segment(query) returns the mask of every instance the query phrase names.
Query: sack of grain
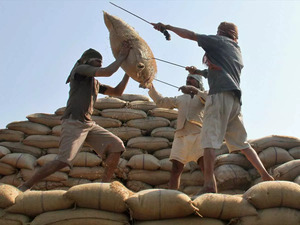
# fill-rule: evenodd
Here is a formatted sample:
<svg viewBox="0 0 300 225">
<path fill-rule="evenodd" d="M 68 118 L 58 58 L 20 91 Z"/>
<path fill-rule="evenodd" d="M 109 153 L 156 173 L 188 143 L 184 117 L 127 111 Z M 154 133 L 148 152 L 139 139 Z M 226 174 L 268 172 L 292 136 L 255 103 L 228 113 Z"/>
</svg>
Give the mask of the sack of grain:
<svg viewBox="0 0 300 225">
<path fill-rule="evenodd" d="M 104 172 L 104 168 L 102 167 L 74 167 L 70 170 L 69 175 L 70 177 L 77 178 L 92 180 L 94 180 L 103 178 Z"/>
<path fill-rule="evenodd" d="M 28 216 L 20 214 L 10 213 L 4 211 L 6 210 L 0 209 L 0 224 L 3 225 L 21 225 L 30 224 L 31 219 Z"/>
<path fill-rule="evenodd" d="M 174 120 L 177 119 L 178 113 L 178 111 L 174 109 L 158 108 L 154 108 L 156 109 L 149 110 L 148 113 L 149 115 L 157 117 L 162 117 L 170 120 Z"/>
<path fill-rule="evenodd" d="M 281 180 L 294 181 L 294 180 L 300 173 L 300 159 L 296 160 L 293 160 L 285 163 L 275 168 L 273 172 L 273 175 L 276 180 Z"/>
<path fill-rule="evenodd" d="M 145 87 L 152 82 L 155 77 L 157 70 L 156 62 L 154 58 L 153 54 L 150 48 L 147 44 L 131 26 L 126 23 L 121 19 L 104 12 L 104 20 L 110 34 L 110 41 L 112 52 L 115 58 L 117 57 L 120 51 L 121 45 L 123 41 L 129 41 L 132 47 L 126 60 L 122 63 L 121 67 L 130 77 L 139 82 L 141 87 Z"/>
<path fill-rule="evenodd" d="M 59 145 L 60 137 L 49 135 L 31 135 L 27 137 L 23 140 L 23 144 L 40 148 L 57 148 Z"/>
<path fill-rule="evenodd" d="M 174 139 L 175 129 L 171 127 L 158 127 L 160 128 L 155 128 L 153 131 L 152 129 L 151 136 L 156 137 L 162 137 L 166 138 L 171 141 Z"/>
<path fill-rule="evenodd" d="M 142 119 L 138 119 L 130 120 L 126 122 L 126 126 L 139 128 L 148 132 L 150 132 L 154 129 L 160 127 L 166 127 L 170 125 L 170 121 L 168 119 L 160 117 L 149 117 Z"/>
<path fill-rule="evenodd" d="M 249 142 L 256 151 L 259 152 L 269 147 L 279 147 L 284 149 L 288 149 L 300 146 L 300 139 L 299 139 L 295 137 L 285 136 L 275 135 L 271 135 L 269 136 L 264 137 L 257 139 L 249 140 Z"/>
<path fill-rule="evenodd" d="M 295 159 L 300 159 L 300 147 L 294 147 L 296 148 L 292 148 L 288 151 L 291 156 Z"/>
<path fill-rule="evenodd" d="M 299 198 L 300 200 L 300 186 L 292 182 L 286 181 L 266 181 L 253 186 L 244 193 L 243 197 L 249 201 L 254 206 L 259 209 L 263 209 L 275 207 L 287 207 L 296 209 L 300 210 Z"/>
<path fill-rule="evenodd" d="M 272 208 L 268 209 L 258 210 L 258 215 L 256 216 L 247 216 L 239 218 L 232 219 L 229 224 L 232 225 L 296 225 L 300 224 L 300 214 L 298 210 L 288 208 L 280 207 L 278 208 Z"/>
<path fill-rule="evenodd" d="M 275 165 L 280 164 L 293 160 L 293 157 L 284 149 L 277 147 L 269 147 L 260 152 L 258 155 L 263 164 L 264 164 L 265 168 L 269 168 Z"/>
<path fill-rule="evenodd" d="M 99 166 L 101 164 L 102 160 L 98 155 L 93 153 L 87 152 L 79 152 L 74 159 L 72 163 L 74 165 L 72 166 L 85 167 L 90 167 Z"/>
<path fill-rule="evenodd" d="M 6 209 L 7 212 L 14 213 L 19 213 L 24 214 L 30 216 L 35 216 L 44 212 L 58 210 L 71 208 L 74 204 L 74 201 L 65 197 L 64 195 L 67 191 L 59 190 L 54 190 L 52 191 L 29 191 L 19 194 L 15 201 L 15 204 Z"/>
<path fill-rule="evenodd" d="M 11 151 L 7 148 L 3 146 L 0 146 L 0 159 L 6 155 L 11 153 Z"/>
<path fill-rule="evenodd" d="M 56 172 L 44 178 L 43 181 L 52 181 L 57 182 L 61 181 L 66 180 L 68 179 L 68 175 L 66 173 L 57 171 Z M 35 167 L 34 170 L 26 169 L 22 169 L 21 168 L 20 173 L 24 181 L 26 181 L 30 179 L 33 175 L 35 173 L 41 168 L 39 167 Z"/>
<path fill-rule="evenodd" d="M 7 141 L 18 142 L 23 140 L 24 138 L 24 133 L 20 131 L 11 130 L 7 129 L 0 129 L 0 141 Z"/>
<path fill-rule="evenodd" d="M 57 210 L 59 211 L 48 212 L 41 214 L 34 218 L 30 225 L 130 225 L 128 217 L 124 214 L 110 212 L 99 210 L 92 209 L 76 208 L 78 209 Z"/>
<path fill-rule="evenodd" d="M 150 137 L 147 136 L 143 137 L 137 137 L 129 139 L 129 140 L 127 143 L 127 147 L 133 148 L 137 148 L 146 150 L 147 152 L 151 153 L 157 150 L 167 148 L 170 146 L 170 143 L 168 139 L 159 137 Z"/>
<path fill-rule="evenodd" d="M 17 170 L 16 168 L 8 164 L 0 162 L 0 175 L 6 175 L 4 176 L 9 175 L 10 175 L 14 174 Z"/>
<path fill-rule="evenodd" d="M 139 221 L 135 222 L 135 225 L 225 225 L 225 221 L 224 223 L 223 221 L 211 218 L 204 218 L 192 216 L 188 216 L 188 217 L 172 219 L 157 220 L 149 221 Z"/>
<path fill-rule="evenodd" d="M 141 220 L 153 220 L 174 218 L 178 218 L 187 216 L 192 214 L 198 211 L 198 208 L 193 205 L 191 199 L 185 194 L 175 190 L 155 189 L 149 190 L 144 190 L 137 193 L 129 197 L 126 201 L 131 213 L 131 215 L 134 219 Z"/>
<path fill-rule="evenodd" d="M 18 173 L 16 174 L 15 174 L 4 176 L 0 179 L 0 183 L 2 183 L 10 185 L 17 187 L 20 185 L 21 185 L 21 184 L 23 181 L 20 174 Z"/>
<path fill-rule="evenodd" d="M 37 183 L 32 187 L 31 191 L 32 190 L 41 190 L 45 191 L 46 190 L 53 190 L 61 188 L 61 189 L 64 188 L 64 184 L 63 186 L 62 182 L 48 181 L 41 181 Z"/>
<path fill-rule="evenodd" d="M 235 189 L 239 189 L 246 190 L 250 185 L 251 180 L 250 177 L 249 173 L 241 167 L 236 165 L 230 164 L 226 164 L 228 165 L 223 165 L 216 168 L 215 170 L 215 174 L 219 190 L 222 191 L 222 190 Z"/>
<path fill-rule="evenodd" d="M 11 185 L 0 183 L 0 208 L 6 208 L 14 204 L 17 196 L 23 192 L 20 191 L 15 187 Z"/>
<path fill-rule="evenodd" d="M 116 97 L 122 100 L 130 102 L 135 101 L 150 101 L 150 98 L 148 96 L 136 94 L 121 94 L 123 95 Z"/>
<path fill-rule="evenodd" d="M 47 125 L 45 126 L 53 127 L 57 125 L 61 124 L 61 116 L 58 116 L 54 114 L 40 113 L 35 113 L 27 116 L 26 117 L 29 121 L 37 123 Z"/>
<path fill-rule="evenodd" d="M 252 216 L 257 215 L 256 209 L 246 200 L 243 197 L 223 194 L 216 194 L 209 193 L 198 196 L 192 203 L 199 209 L 199 213 L 204 217 L 209 217 L 224 220 L 228 220 L 232 218 L 247 216 Z"/>
<path fill-rule="evenodd" d="M 126 147 L 126 151 L 123 152 L 121 156 L 123 158 L 127 160 L 131 160 L 129 159 L 135 155 L 138 155 L 146 153 L 146 151 L 144 150 L 139 149 L 135 148 L 130 148 Z"/>
<path fill-rule="evenodd" d="M 204 182 L 204 177 L 202 171 L 198 170 L 196 170 L 192 172 L 188 172 L 182 173 L 180 181 L 182 186 L 186 187 L 187 186 L 202 186 Z"/>
<path fill-rule="evenodd" d="M 131 170 L 128 174 L 128 181 L 133 181 L 133 180 L 137 181 L 141 181 L 147 184 L 152 185 L 157 185 L 164 184 L 168 182 L 170 178 L 170 172 L 166 171 L 157 170 L 153 171 L 147 170 Z"/>
<path fill-rule="evenodd" d="M 156 104 L 154 102 L 146 101 L 131 101 L 133 102 L 129 102 L 128 107 L 129 108 L 135 109 L 142 110 L 146 112 L 147 112 L 152 109 L 156 108 Z"/>
<path fill-rule="evenodd" d="M 9 123 L 7 126 L 8 129 L 13 130 L 20 131 L 28 135 L 34 135 L 34 134 L 38 135 L 38 134 L 42 135 L 46 135 L 50 133 L 51 131 L 51 129 L 47 126 L 40 124 L 28 121 L 17 121 L 15 122 Z"/>
<path fill-rule="evenodd" d="M 122 123 L 120 120 L 109 118 L 104 117 L 100 116 L 92 116 L 92 120 L 96 122 L 95 123 L 104 128 L 119 127 L 123 124 Z"/>
<path fill-rule="evenodd" d="M 142 132 L 139 128 L 129 127 L 121 126 L 123 127 L 111 128 L 107 128 L 107 130 L 111 132 L 120 138 L 121 140 L 126 141 L 130 139 L 130 138 L 142 136 Z"/>
<path fill-rule="evenodd" d="M 54 126 L 52 129 L 51 134 L 55 136 L 60 136 L 61 134 L 62 129 L 62 125 L 56 125 L 58 126 Z"/>
<path fill-rule="evenodd" d="M 105 109 L 122 108 L 125 106 L 126 106 L 126 101 L 122 100 L 118 98 L 112 97 L 106 97 L 102 98 L 98 98 L 95 103 L 94 107 L 97 109 L 101 110 Z"/>
<path fill-rule="evenodd" d="M 243 154 L 236 154 L 232 153 L 230 154 L 226 154 L 218 155 L 215 160 L 215 167 L 222 166 L 220 165 L 232 164 L 240 166 L 245 169 L 249 169 L 253 168 L 252 164 L 249 161 Z"/>
<path fill-rule="evenodd" d="M 133 169 L 150 170 L 156 170 L 160 168 L 160 164 L 159 160 L 152 155 L 148 154 L 143 154 L 139 155 L 136 155 L 132 157 L 131 158 L 126 165 Z"/>
<path fill-rule="evenodd" d="M 137 192 L 148 189 L 152 189 L 153 188 L 152 186 L 141 181 L 137 181 L 133 180 L 131 181 L 127 181 L 126 183 L 126 187 L 132 191 L 135 192 Z"/>
<path fill-rule="evenodd" d="M 71 187 L 82 184 L 91 183 L 91 181 L 87 179 L 73 178 L 69 177 L 67 180 L 63 181 L 61 181 L 62 184 L 67 187 Z"/>
<path fill-rule="evenodd" d="M 37 158 L 45 154 L 45 151 L 39 148 L 31 146 L 24 145 L 23 143 L 17 142 L 0 142 L 0 146 L 3 146 L 7 148 L 12 152 L 17 153 L 27 153 L 31 155 L 32 155 Z"/>
<path fill-rule="evenodd" d="M 0 159 L 0 162 L 5 163 L 20 169 L 29 169 L 33 170 L 37 163 L 36 162 L 37 159 L 33 156 L 29 154 L 23 153 L 10 153 L 12 154 L 8 154 Z"/>
<path fill-rule="evenodd" d="M 105 109 L 101 111 L 101 116 L 109 118 L 116 119 L 123 121 L 126 121 L 134 119 L 146 118 L 147 116 L 145 112 L 141 110 L 137 110 L 125 108 L 120 108 L 118 109 Z"/>
<path fill-rule="evenodd" d="M 40 166 L 42 166 L 49 162 L 51 162 L 55 160 L 57 156 L 57 154 L 48 154 L 43 156 L 42 156 L 36 160 L 37 164 Z M 70 170 L 71 169 L 67 166 L 59 170 L 61 172 L 69 172 Z"/>
<path fill-rule="evenodd" d="M 171 148 L 166 148 L 168 149 L 163 149 L 155 151 L 153 154 L 153 156 L 154 156 L 158 159 L 160 160 L 163 159 L 169 158 L 171 150 Z"/>
<path fill-rule="evenodd" d="M 127 208 L 125 204 L 125 200 L 133 193 L 129 190 L 123 185 L 119 182 L 116 181 L 111 183 L 97 183 L 83 184 L 72 187 L 67 191 L 65 195 L 66 197 L 75 201 L 76 205 L 80 207 L 88 208 L 93 209 L 97 209 L 114 212 L 121 213 L 126 212 Z"/>
</svg>

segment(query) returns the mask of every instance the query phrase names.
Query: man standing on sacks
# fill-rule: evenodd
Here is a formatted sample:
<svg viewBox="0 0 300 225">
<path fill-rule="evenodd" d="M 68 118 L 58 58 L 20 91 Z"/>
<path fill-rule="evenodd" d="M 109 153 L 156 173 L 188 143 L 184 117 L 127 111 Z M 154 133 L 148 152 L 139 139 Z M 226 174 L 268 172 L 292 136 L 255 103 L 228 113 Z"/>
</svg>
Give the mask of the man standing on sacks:
<svg viewBox="0 0 300 225">
<path fill-rule="evenodd" d="M 201 76 L 193 74 L 188 74 L 186 81 L 186 85 L 178 89 L 190 93 L 174 97 L 164 97 L 156 91 L 152 83 L 148 86 L 149 90 L 148 94 L 151 97 L 158 107 L 167 108 L 177 108 L 178 110 L 177 125 L 170 155 L 170 161 L 172 161 L 172 166 L 171 175 L 169 183 L 169 189 L 179 189 L 180 183 L 180 178 L 185 164 L 191 161 L 196 161 L 203 170 L 203 149 L 200 148 L 200 135 L 201 131 L 204 106 L 207 94 L 204 90 Z"/>
<path fill-rule="evenodd" d="M 24 191 L 28 190 L 36 183 L 55 172 L 67 166 L 72 167 L 72 161 L 76 156 L 84 142 L 91 146 L 100 157 L 106 158 L 105 162 L 106 166 L 102 182 L 109 182 L 118 164 L 121 153 L 125 151 L 125 147 L 121 139 L 95 123 L 91 118 L 93 111 L 95 102 L 99 93 L 111 96 L 121 96 L 126 87 L 129 79 L 129 77 L 126 73 L 123 78 L 117 86 L 113 87 L 106 85 L 100 83 L 95 77 L 109 77 L 115 73 L 119 68 L 128 55 L 131 47 L 128 42 L 124 42 L 118 56 L 115 61 L 106 67 L 102 68 L 102 55 L 95 50 L 90 48 L 83 53 L 81 57 L 76 63 L 67 79 L 66 83 L 70 83 L 69 97 L 65 111 L 62 117 L 62 126 L 61 139 L 59 145 L 59 152 L 56 158 L 52 161 L 45 164 L 28 180 L 19 187 L 19 190 Z"/>
</svg>

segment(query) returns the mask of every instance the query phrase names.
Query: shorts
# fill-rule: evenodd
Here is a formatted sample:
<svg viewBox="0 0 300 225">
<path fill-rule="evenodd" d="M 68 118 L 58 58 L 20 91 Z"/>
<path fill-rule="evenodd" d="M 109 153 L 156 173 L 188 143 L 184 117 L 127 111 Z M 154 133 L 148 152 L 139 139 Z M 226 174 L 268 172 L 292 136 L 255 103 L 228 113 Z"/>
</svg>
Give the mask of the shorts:
<svg viewBox="0 0 300 225">
<path fill-rule="evenodd" d="M 207 96 L 205 106 L 204 112 L 203 125 L 201 135 L 201 148 L 207 148 L 220 149 L 224 139 L 230 152 L 232 152 L 248 148 L 251 146 L 247 141 L 247 133 L 244 126 L 241 111 L 241 107 L 239 99 L 233 94 L 235 93 L 228 91 L 230 92 L 223 92 Z"/>
<path fill-rule="evenodd" d="M 193 161 L 197 162 L 199 158 L 203 156 L 203 149 L 200 148 L 200 133 L 186 135 L 177 137 L 175 132 L 175 137 L 173 142 L 171 151 L 169 159 L 178 161 L 185 165 L 187 163 L 191 161 Z"/>
<path fill-rule="evenodd" d="M 62 125 L 62 130 L 60 142 L 59 147 L 59 152 L 56 158 L 58 160 L 68 164 L 71 168 L 72 164 L 72 161 L 76 156 L 84 142 L 93 148 L 98 155 L 103 158 L 109 153 L 114 152 L 121 152 L 126 151 L 122 140 L 110 132 L 93 122 L 84 123 L 78 120 L 68 119 L 64 119 Z"/>
</svg>

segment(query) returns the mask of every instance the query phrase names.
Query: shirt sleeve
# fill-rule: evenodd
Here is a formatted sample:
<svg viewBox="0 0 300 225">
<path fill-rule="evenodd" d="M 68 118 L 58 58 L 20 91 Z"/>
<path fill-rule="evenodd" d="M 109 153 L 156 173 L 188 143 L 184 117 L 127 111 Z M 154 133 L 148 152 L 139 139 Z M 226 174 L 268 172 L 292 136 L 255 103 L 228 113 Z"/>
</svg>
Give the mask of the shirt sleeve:
<svg viewBox="0 0 300 225">
<path fill-rule="evenodd" d="M 172 109 L 174 108 L 178 108 L 178 98 L 176 97 L 164 97 L 159 93 L 154 89 L 156 88 L 150 88 L 148 93 L 149 95 L 156 104 L 159 107 Z"/>
<path fill-rule="evenodd" d="M 206 52 L 211 50 L 217 47 L 219 40 L 218 42 L 218 38 L 217 35 L 209 35 L 197 34 L 198 42 L 198 46 L 202 47 Z"/>
<path fill-rule="evenodd" d="M 82 65 L 77 66 L 77 69 L 76 67 L 75 73 L 80 75 L 90 77 L 94 77 L 99 67 L 96 67 L 85 64 L 80 64 Z"/>
</svg>

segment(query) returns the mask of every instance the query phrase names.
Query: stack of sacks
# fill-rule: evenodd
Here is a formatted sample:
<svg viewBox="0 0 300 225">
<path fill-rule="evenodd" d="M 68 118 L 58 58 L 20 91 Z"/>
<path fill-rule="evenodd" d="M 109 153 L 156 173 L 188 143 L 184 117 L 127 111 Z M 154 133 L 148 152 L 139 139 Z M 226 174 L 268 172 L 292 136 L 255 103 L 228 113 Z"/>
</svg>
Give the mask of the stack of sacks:
<svg viewBox="0 0 300 225">
<path fill-rule="evenodd" d="M 176 127 L 177 110 L 159 108 L 146 96 L 125 94 L 118 98 L 108 97 L 97 99 L 94 110 L 93 119 L 96 123 L 112 132 L 122 139 L 127 150 L 122 155 L 114 179 L 120 181 L 129 189 L 136 192 L 143 190 L 155 188 L 166 188 L 170 178 L 171 164 L 169 157 Z M 55 158 L 58 151 L 59 137 L 61 133 L 61 123 L 60 118 L 66 107 L 62 107 L 56 110 L 55 114 L 37 113 L 27 116 L 28 121 L 13 122 L 7 125 L 6 129 L 0 130 L 0 182 L 17 186 L 31 177 L 35 170 L 47 162 Z M 249 141 L 256 151 L 261 160 L 269 172 L 278 180 L 291 181 L 300 184 L 300 139 L 291 137 L 273 135 Z M 262 181 L 257 172 L 242 153 L 230 154 L 224 143 L 220 149 L 216 151 L 215 173 L 220 193 L 228 194 L 241 194 L 254 185 Z M 75 159 L 73 168 L 64 168 L 48 177 L 34 186 L 33 190 L 47 190 L 58 189 L 67 190 L 71 187 L 80 184 L 99 182 L 103 176 L 104 164 L 91 148 L 85 144 Z M 203 173 L 195 162 L 190 162 L 185 167 L 181 179 L 181 185 L 179 190 L 186 194 L 191 195 L 198 191 L 203 186 Z"/>
</svg>

